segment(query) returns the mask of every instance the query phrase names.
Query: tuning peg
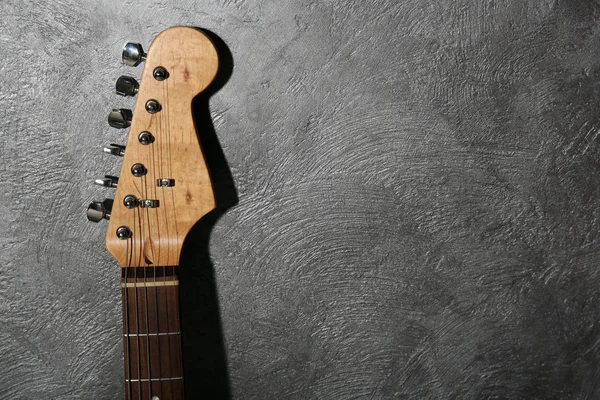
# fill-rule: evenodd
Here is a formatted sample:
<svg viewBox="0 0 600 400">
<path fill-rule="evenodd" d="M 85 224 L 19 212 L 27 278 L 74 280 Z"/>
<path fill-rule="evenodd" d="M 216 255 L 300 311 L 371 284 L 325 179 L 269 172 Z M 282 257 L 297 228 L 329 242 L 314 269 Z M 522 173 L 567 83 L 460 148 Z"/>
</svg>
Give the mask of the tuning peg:
<svg viewBox="0 0 600 400">
<path fill-rule="evenodd" d="M 141 44 L 129 42 L 124 45 L 122 53 L 122 60 L 123 64 L 133 67 L 137 66 L 146 59 L 146 54 L 143 50 Z"/>
<path fill-rule="evenodd" d="M 102 202 L 94 201 L 88 206 L 87 212 L 87 216 L 88 220 L 94 222 L 98 222 L 104 219 L 110 219 L 110 214 L 112 209 L 113 203 L 113 199 L 106 199 Z"/>
<path fill-rule="evenodd" d="M 134 96 L 138 93 L 139 83 L 132 77 L 123 75 L 119 77 L 115 85 L 116 89 L 116 93 L 121 96 Z"/>
<path fill-rule="evenodd" d="M 125 146 L 116 144 L 110 144 L 109 146 L 104 148 L 103 151 L 106 153 L 111 154 L 117 156 L 124 156 L 125 152 Z"/>
<path fill-rule="evenodd" d="M 131 123 L 132 115 L 132 111 L 128 109 L 113 109 L 108 116 L 108 122 L 110 126 L 116 128 L 121 129 L 129 127 Z"/>
<path fill-rule="evenodd" d="M 105 178 L 101 179 L 95 179 L 94 183 L 101 186 L 113 188 L 116 188 L 118 183 L 118 177 L 107 175 L 105 175 Z"/>
</svg>

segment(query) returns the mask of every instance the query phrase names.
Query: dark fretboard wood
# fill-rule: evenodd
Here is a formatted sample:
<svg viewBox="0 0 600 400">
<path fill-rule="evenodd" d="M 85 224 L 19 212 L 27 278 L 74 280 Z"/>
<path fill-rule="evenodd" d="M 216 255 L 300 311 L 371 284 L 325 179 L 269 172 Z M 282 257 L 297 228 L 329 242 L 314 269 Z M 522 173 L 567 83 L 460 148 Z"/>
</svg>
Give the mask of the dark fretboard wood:
<svg viewBox="0 0 600 400">
<path fill-rule="evenodd" d="M 179 286 L 177 267 L 140 267 L 138 268 L 123 268 L 122 283 L 123 309 L 125 384 L 126 400 L 152 400 L 154 395 L 161 400 L 184 400 L 179 303 Z"/>
</svg>

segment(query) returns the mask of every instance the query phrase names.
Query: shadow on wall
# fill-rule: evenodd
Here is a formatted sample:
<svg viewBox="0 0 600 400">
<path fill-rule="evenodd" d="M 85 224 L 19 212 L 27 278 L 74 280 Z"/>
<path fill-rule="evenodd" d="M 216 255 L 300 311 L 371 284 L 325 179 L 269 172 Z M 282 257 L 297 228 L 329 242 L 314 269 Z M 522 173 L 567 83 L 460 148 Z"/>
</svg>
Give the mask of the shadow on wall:
<svg viewBox="0 0 600 400">
<path fill-rule="evenodd" d="M 211 177 L 217 208 L 205 216 L 193 227 L 186 239 L 182 250 L 180 262 L 180 293 L 185 389 L 187 398 L 197 398 L 201 396 L 213 399 L 231 399 L 227 365 L 214 270 L 208 253 L 210 234 L 218 219 L 230 208 L 239 201 L 230 170 L 213 127 L 209 106 L 209 98 L 226 84 L 232 74 L 233 68 L 233 58 L 226 44 L 213 32 L 198 28 L 211 39 L 219 54 L 219 69 L 214 80 L 208 88 L 194 99 L 192 106 L 197 132 Z"/>
</svg>

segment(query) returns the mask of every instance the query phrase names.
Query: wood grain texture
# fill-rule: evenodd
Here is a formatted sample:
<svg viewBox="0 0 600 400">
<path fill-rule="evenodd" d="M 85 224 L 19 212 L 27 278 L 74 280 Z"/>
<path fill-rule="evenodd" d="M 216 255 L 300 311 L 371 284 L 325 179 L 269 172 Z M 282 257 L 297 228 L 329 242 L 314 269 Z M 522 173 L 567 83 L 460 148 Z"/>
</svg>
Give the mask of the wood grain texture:
<svg viewBox="0 0 600 400">
<path fill-rule="evenodd" d="M 216 207 L 209 174 L 195 128 L 192 113 L 192 100 L 212 82 L 218 69 L 218 55 L 209 38 L 199 30 L 188 27 L 172 27 L 160 33 L 152 42 L 145 62 L 122 166 L 110 221 L 106 236 L 106 247 L 122 266 L 167 265 L 179 265 L 179 258 L 182 244 L 189 230 L 198 219 Z M 122 201 L 128 194 L 140 199 L 159 200 L 158 208 L 126 208 Z M 128 240 L 119 240 L 115 231 L 121 226 L 129 227 L 134 235 Z M 145 103 L 152 98 L 161 104 L 161 110 L 152 115 L 145 110 Z M 169 75 L 163 82 L 153 79 L 153 70 L 160 66 L 166 68 Z M 155 137 L 154 143 L 143 145 L 138 141 L 138 133 L 148 131 Z M 148 171 L 143 177 L 132 176 L 131 166 L 136 163 L 142 163 Z M 157 187 L 157 179 L 175 179 L 174 187 Z"/>
</svg>

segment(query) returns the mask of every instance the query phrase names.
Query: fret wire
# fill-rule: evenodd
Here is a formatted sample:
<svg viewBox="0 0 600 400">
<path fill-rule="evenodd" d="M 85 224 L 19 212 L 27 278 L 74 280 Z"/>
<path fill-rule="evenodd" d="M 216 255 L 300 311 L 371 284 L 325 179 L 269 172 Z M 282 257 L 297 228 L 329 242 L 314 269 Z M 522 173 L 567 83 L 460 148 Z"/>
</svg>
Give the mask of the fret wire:
<svg viewBox="0 0 600 400">
<path fill-rule="evenodd" d="M 126 381 L 131 382 L 145 382 L 164 381 L 168 381 L 183 380 L 183 377 L 172 377 L 170 378 L 162 378 L 142 379 L 126 379 Z"/>
<path fill-rule="evenodd" d="M 134 337 L 145 336 L 143 337 L 150 336 L 164 336 L 175 335 L 179 335 L 182 333 L 180 332 L 164 332 L 159 333 L 140 333 L 124 334 L 124 336 L 129 337 Z"/>
<path fill-rule="evenodd" d="M 180 281 L 176 280 L 170 280 L 168 281 L 162 281 L 152 282 L 154 281 L 147 282 L 141 281 L 143 282 L 135 282 L 121 283 L 121 287 L 123 288 L 128 287 L 126 288 L 137 287 L 144 287 L 167 286 L 178 286 Z"/>
</svg>

